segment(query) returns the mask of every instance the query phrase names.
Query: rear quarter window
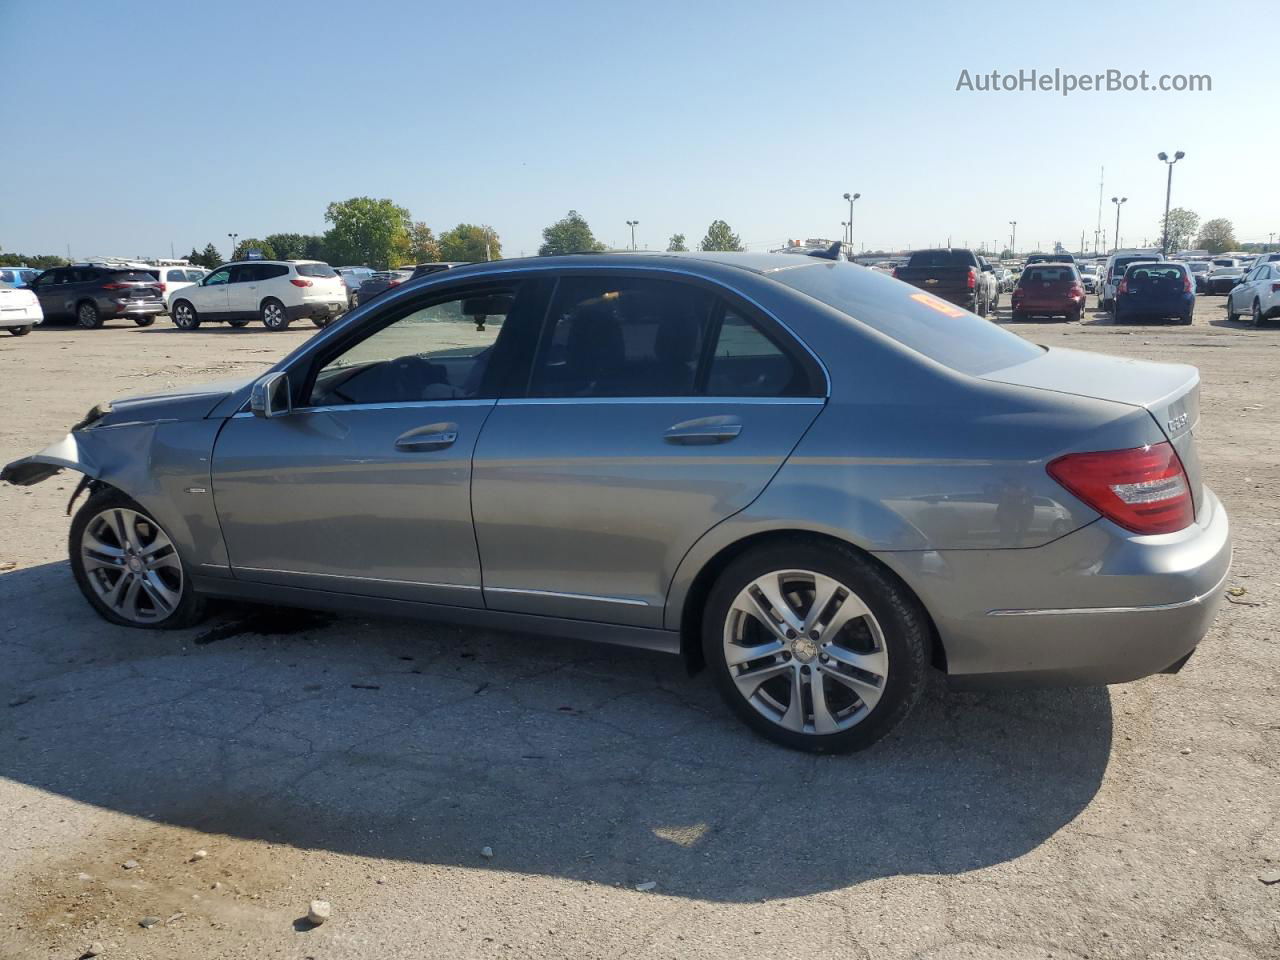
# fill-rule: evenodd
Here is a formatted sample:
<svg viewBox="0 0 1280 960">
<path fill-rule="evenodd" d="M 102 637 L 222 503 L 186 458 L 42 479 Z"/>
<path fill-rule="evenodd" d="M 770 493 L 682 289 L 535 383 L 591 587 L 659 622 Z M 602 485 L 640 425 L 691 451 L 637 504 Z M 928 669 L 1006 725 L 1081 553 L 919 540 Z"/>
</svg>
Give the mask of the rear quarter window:
<svg viewBox="0 0 1280 960">
<path fill-rule="evenodd" d="M 332 278 L 337 276 L 336 272 L 332 267 L 327 264 L 315 263 L 304 263 L 296 265 L 296 270 L 299 276 L 314 278 Z"/>
<path fill-rule="evenodd" d="M 105 274 L 102 279 L 117 282 L 155 282 L 157 278 L 156 274 L 148 271 L 116 271 Z"/>
<path fill-rule="evenodd" d="M 914 351 L 956 371 L 977 376 L 1040 357 L 1042 349 L 978 316 L 898 281 L 849 264 L 818 264 L 779 272 L 774 279 L 861 322 Z"/>
</svg>

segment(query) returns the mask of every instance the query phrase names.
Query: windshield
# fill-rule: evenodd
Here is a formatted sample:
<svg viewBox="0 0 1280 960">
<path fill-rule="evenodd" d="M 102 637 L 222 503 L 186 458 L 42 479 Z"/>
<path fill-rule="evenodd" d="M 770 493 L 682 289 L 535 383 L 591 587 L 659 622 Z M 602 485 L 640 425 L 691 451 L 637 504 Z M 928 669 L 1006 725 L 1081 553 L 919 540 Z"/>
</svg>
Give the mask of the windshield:
<svg viewBox="0 0 1280 960">
<path fill-rule="evenodd" d="M 816 263 L 812 266 L 778 272 L 774 279 L 861 322 L 922 355 L 964 374 L 979 375 L 1039 357 L 1043 349 L 957 306 L 879 274 L 840 263 Z"/>
</svg>

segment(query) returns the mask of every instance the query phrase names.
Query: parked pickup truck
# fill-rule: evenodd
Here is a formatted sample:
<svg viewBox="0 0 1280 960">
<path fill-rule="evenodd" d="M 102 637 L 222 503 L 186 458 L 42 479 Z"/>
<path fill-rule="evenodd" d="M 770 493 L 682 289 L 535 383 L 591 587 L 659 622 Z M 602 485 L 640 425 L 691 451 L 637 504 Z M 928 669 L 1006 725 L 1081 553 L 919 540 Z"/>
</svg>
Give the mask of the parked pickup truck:
<svg viewBox="0 0 1280 960">
<path fill-rule="evenodd" d="M 892 276 L 982 316 L 987 316 L 998 304 L 998 290 L 991 265 L 970 250 L 949 248 L 921 250 L 912 253 L 906 266 L 895 269 Z"/>
</svg>

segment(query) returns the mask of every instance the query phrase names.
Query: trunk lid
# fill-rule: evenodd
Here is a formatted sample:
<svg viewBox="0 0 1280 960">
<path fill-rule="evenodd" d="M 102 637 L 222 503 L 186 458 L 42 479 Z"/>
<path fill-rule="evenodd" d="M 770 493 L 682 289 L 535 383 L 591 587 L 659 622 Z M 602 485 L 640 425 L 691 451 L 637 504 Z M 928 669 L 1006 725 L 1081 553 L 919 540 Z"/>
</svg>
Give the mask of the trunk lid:
<svg viewBox="0 0 1280 960">
<path fill-rule="evenodd" d="M 1202 469 L 1194 432 L 1200 418 L 1199 373 L 1194 366 L 1151 362 L 1063 348 L 1052 348 L 1036 359 L 984 375 L 983 379 L 1008 384 L 1112 401 L 1146 409 L 1178 454 L 1186 471 L 1198 515 L 1203 499 Z"/>
</svg>

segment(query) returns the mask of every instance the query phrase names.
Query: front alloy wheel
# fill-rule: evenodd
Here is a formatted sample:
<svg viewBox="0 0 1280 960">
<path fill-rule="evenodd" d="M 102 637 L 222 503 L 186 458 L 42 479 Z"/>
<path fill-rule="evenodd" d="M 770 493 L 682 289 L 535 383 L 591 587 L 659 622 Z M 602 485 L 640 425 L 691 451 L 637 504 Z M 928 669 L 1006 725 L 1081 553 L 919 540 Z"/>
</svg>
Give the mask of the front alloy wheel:
<svg viewBox="0 0 1280 960">
<path fill-rule="evenodd" d="M 155 628 L 169 628 L 189 625 L 199 619 L 204 605 L 188 583 L 175 543 L 157 522 L 126 497 L 113 493 L 92 497 L 77 514 L 72 526 L 70 547 L 73 573 L 85 597 L 105 619 L 121 625 Z"/>
<path fill-rule="evenodd" d="M 749 725 L 775 742 L 810 751 L 840 751 L 864 748 L 879 739 L 908 713 L 922 691 L 929 636 L 926 618 L 914 597 L 890 574 L 868 559 L 841 546 L 799 543 L 748 553 L 728 567 L 712 590 L 704 617 L 703 651 L 725 699 Z"/>
<path fill-rule="evenodd" d="M 175 325 L 182 330 L 193 330 L 199 327 L 200 321 L 194 307 L 185 301 L 181 301 L 173 307 L 172 318 Z"/>
</svg>

